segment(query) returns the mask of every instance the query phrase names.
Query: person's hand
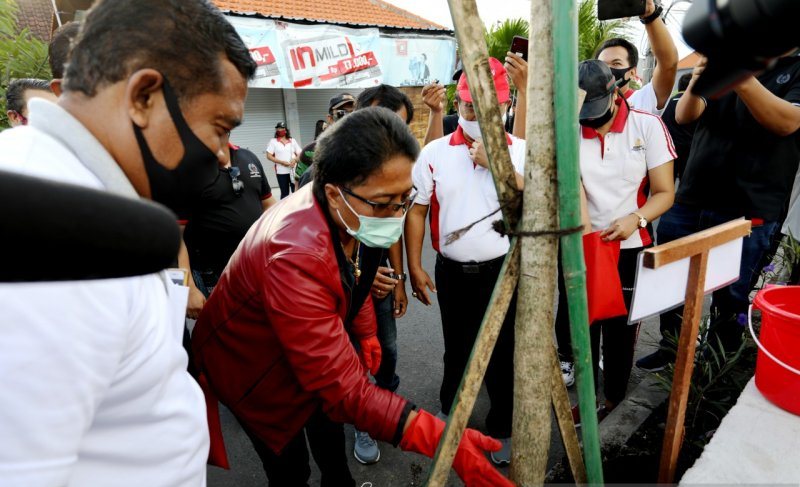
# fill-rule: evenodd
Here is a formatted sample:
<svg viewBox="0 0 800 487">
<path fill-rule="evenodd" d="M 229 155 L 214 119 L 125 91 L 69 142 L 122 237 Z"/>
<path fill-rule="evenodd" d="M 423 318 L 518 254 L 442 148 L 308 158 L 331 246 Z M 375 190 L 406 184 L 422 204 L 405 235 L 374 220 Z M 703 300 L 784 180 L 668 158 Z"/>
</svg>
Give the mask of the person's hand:
<svg viewBox="0 0 800 487">
<path fill-rule="evenodd" d="M 410 269 L 409 270 L 412 292 L 412 296 L 416 298 L 425 305 L 430 306 L 431 304 L 431 300 L 426 289 L 429 289 L 433 292 L 437 292 L 434 284 L 429 275 L 422 269 Z"/>
<path fill-rule="evenodd" d="M 511 52 L 507 52 L 504 65 L 511 78 L 514 85 L 519 92 L 525 93 L 527 88 L 528 68 L 528 63 L 524 60 L 522 56 Z"/>
<path fill-rule="evenodd" d="M 625 240 L 628 238 L 638 229 L 639 217 L 633 214 L 614 220 L 610 225 L 610 226 L 601 232 L 600 236 L 604 241 Z"/>
<path fill-rule="evenodd" d="M 491 465 L 486 457 L 485 452 L 498 451 L 501 447 L 500 442 L 469 428 L 464 431 L 453 462 L 453 468 L 467 487 L 513 486 L 514 484 Z M 404 451 L 413 451 L 432 458 L 444 431 L 445 423 L 421 409 L 412 420 L 406 429 L 399 445 Z"/>
<path fill-rule="evenodd" d="M 639 17 L 643 19 L 653 14 L 654 13 L 656 8 L 654 0 L 647 0 L 646 2 L 646 6 L 644 14 L 643 14 Z"/>
<path fill-rule="evenodd" d="M 443 111 L 447 97 L 446 96 L 446 91 L 445 87 L 437 83 L 432 83 L 423 87 L 422 94 L 423 102 L 429 107 L 432 112 L 439 113 Z"/>
<path fill-rule="evenodd" d="M 206 301 L 205 297 L 200 290 L 195 287 L 190 287 L 186 313 L 186 317 L 190 319 L 198 319 L 199 315 L 202 310 Z"/>
<path fill-rule="evenodd" d="M 694 67 L 692 71 L 692 80 L 699 78 L 704 71 L 707 65 L 708 58 L 705 56 L 701 56 L 697 63 Z"/>
<path fill-rule="evenodd" d="M 371 293 L 375 298 L 382 299 L 389 295 L 395 288 L 399 281 L 390 277 L 390 276 L 394 271 L 392 268 L 380 266 L 371 286 Z"/>
<path fill-rule="evenodd" d="M 373 376 L 378 373 L 380 366 L 382 355 L 382 351 L 377 336 L 373 336 L 367 338 L 359 339 L 360 349 L 360 356 L 364 365 Z"/>
<path fill-rule="evenodd" d="M 486 152 L 485 147 L 481 141 L 474 141 L 472 146 L 469 150 L 469 156 L 472 161 L 476 164 L 480 166 L 488 169 L 488 157 Z"/>
<path fill-rule="evenodd" d="M 400 318 L 405 315 L 408 305 L 408 299 L 405 288 L 404 284 L 401 280 L 398 285 L 394 288 L 393 297 L 393 313 L 395 318 Z"/>
</svg>

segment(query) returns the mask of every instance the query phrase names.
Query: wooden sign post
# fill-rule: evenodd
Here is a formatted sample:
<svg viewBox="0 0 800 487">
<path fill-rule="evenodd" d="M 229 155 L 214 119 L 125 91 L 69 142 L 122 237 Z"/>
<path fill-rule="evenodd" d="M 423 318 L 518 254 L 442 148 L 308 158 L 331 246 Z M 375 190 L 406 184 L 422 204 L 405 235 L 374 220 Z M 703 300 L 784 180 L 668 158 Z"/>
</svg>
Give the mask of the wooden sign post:
<svg viewBox="0 0 800 487">
<path fill-rule="evenodd" d="M 669 408 L 659 470 L 659 483 L 673 483 L 678 457 L 684 434 L 684 422 L 690 384 L 694 366 L 694 359 L 706 285 L 706 274 L 710 249 L 749 235 L 751 224 L 749 220 L 735 220 L 698 233 L 643 251 L 643 265 L 652 270 L 689 258 L 690 262 L 685 295 L 685 309 L 682 320 L 672 387 L 669 402 Z"/>
</svg>

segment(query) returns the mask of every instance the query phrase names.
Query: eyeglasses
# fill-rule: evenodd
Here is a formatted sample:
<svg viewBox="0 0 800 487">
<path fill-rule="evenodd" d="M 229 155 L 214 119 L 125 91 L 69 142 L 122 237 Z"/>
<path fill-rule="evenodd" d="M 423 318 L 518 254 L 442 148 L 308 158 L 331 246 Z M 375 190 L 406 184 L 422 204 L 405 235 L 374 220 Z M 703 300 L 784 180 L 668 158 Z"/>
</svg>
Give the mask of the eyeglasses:
<svg viewBox="0 0 800 487">
<path fill-rule="evenodd" d="M 347 194 L 371 206 L 375 212 L 384 212 L 391 211 L 392 213 L 396 213 L 400 211 L 407 211 L 413 204 L 413 202 L 418 192 L 416 187 L 412 187 L 412 191 L 406 199 L 399 203 L 380 203 L 369 200 L 356 194 L 346 187 L 340 187 Z"/>
<path fill-rule="evenodd" d="M 244 183 L 237 178 L 240 176 L 240 170 L 237 166 L 232 166 L 228 172 L 231 178 L 232 184 L 232 188 L 236 196 L 239 197 L 241 196 L 244 190 Z"/>
<path fill-rule="evenodd" d="M 331 114 L 333 119 L 336 121 L 340 120 L 340 119 L 349 114 L 354 110 L 351 109 L 347 110 L 345 109 L 336 109 L 338 110 L 334 110 Z"/>
</svg>

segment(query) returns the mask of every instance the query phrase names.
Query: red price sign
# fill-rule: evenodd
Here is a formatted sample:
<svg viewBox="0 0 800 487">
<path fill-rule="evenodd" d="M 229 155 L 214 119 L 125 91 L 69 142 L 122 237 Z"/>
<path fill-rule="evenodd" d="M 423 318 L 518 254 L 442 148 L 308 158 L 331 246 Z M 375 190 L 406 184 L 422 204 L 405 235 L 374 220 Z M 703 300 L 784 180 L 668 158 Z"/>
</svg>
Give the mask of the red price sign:
<svg viewBox="0 0 800 487">
<path fill-rule="evenodd" d="M 367 69 L 371 67 L 377 66 L 377 61 L 372 51 L 360 55 L 339 61 L 335 69 L 331 67 L 329 72 L 337 72 L 340 74 L 345 74 Z"/>
<path fill-rule="evenodd" d="M 271 50 L 268 46 L 259 47 L 250 49 L 250 54 L 253 59 L 259 66 L 264 65 L 270 64 L 274 64 L 276 60 Z"/>
</svg>

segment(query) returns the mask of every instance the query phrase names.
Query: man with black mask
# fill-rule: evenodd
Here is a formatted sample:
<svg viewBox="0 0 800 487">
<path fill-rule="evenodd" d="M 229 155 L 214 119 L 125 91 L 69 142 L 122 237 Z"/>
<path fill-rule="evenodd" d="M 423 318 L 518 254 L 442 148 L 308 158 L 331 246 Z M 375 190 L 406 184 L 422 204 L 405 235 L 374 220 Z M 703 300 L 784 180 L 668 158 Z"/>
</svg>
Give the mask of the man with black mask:
<svg viewBox="0 0 800 487">
<path fill-rule="evenodd" d="M 631 108 L 660 115 L 667 103 L 672 93 L 677 71 L 678 57 L 677 49 L 662 17 L 663 9 L 657 0 L 647 0 L 645 13 L 640 17 L 656 61 L 650 82 L 638 89 L 631 86 L 631 81 L 636 79 L 639 56 L 637 48 L 625 38 L 614 38 L 607 40 L 598 48 L 595 58 L 607 64 L 618 83 L 620 94 L 626 98 Z"/>
<path fill-rule="evenodd" d="M 111 280 L 0 286 L 1 321 L 0 370 L 15 372 L 3 375 L 0 397 L 3 407 L 0 430 L 5 443 L 0 458 L 3 481 L 11 485 L 97 485 L 204 486 L 209 443 L 202 394 L 186 371 L 187 357 L 181 343 L 186 296 L 180 297 L 163 273 Z M 73 48 L 58 104 L 36 99 L 30 103 L 30 125 L 0 136 L 0 168 L 98 189 L 131 198 L 148 197 L 181 213 L 190 210 L 199 193 L 218 173 L 218 164 L 227 160 L 227 134 L 241 121 L 247 85 L 256 68 L 244 43 L 220 12 L 206 0 L 99 0 L 87 14 Z"/>
</svg>

